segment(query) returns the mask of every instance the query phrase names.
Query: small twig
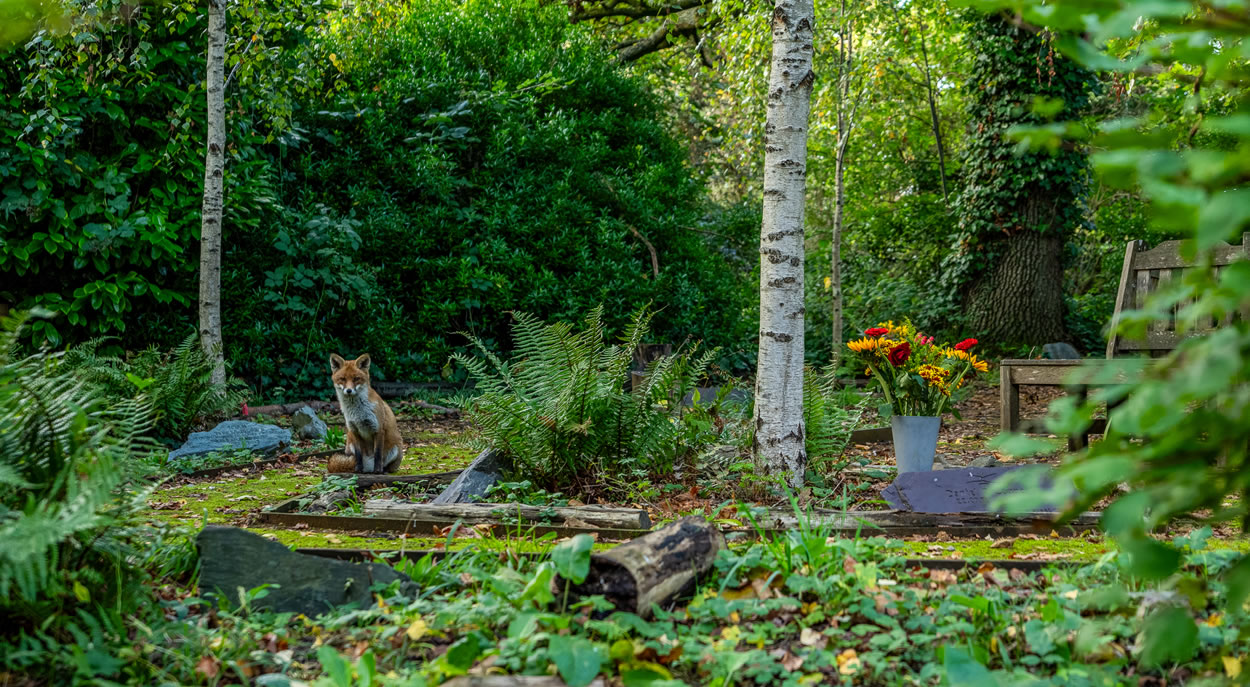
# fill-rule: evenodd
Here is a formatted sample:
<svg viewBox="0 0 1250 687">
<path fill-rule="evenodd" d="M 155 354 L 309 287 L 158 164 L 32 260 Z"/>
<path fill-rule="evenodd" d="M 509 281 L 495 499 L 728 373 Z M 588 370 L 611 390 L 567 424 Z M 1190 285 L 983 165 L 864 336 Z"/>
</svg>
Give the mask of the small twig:
<svg viewBox="0 0 1250 687">
<path fill-rule="evenodd" d="M 632 225 L 627 225 L 627 227 L 646 247 L 650 254 L 652 266 L 653 274 L 656 279 L 659 279 L 660 275 L 657 252 L 653 245 Z"/>
</svg>

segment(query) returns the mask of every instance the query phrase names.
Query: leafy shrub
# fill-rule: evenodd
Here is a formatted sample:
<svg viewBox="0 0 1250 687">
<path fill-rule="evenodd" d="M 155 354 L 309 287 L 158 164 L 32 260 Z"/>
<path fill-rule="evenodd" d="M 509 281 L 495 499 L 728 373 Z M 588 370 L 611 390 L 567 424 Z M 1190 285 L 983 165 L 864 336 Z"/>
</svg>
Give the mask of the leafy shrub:
<svg viewBox="0 0 1250 687">
<path fill-rule="evenodd" d="M 212 363 L 201 347 L 197 336 L 193 334 L 167 354 L 153 347 L 127 358 L 102 354 L 100 350 L 106 340 L 96 339 L 68 349 L 61 363 L 65 370 L 100 390 L 106 398 L 116 403 L 131 399 L 141 399 L 152 413 L 152 432 L 162 438 L 181 439 L 204 419 L 235 410 L 245 397 L 245 387 L 236 379 L 228 379 L 225 389 L 211 383 Z"/>
<path fill-rule="evenodd" d="M 25 318 L 5 319 L 0 339 L 0 449 L 0 627 L 6 628 L 0 642 L 0 672 L 13 670 L 60 679 L 115 675 L 122 665 L 105 646 L 125 638 L 125 618 L 140 606 L 146 575 L 137 567 L 148 558 L 146 543 L 152 535 L 136 527 L 136 516 L 145 506 L 145 494 L 128 493 L 124 487 L 131 454 L 153 448 L 142 436 L 150 429 L 150 414 L 142 399 L 113 403 L 82 377 L 59 366 L 56 357 L 17 358 L 11 352 Z"/>
<path fill-rule="evenodd" d="M 750 336 L 745 270 L 724 270 L 723 252 L 757 229 L 709 205 L 681 144 L 666 131 L 660 106 L 642 79 L 616 65 L 587 27 L 570 26 L 561 7 L 550 3 L 438 0 L 434 2 L 327 4 L 286 2 L 237 8 L 231 15 L 231 103 L 223 250 L 223 320 L 226 355 L 241 378 L 274 400 L 330 391 L 322 360 L 327 350 L 372 352 L 379 379 L 440 379 L 450 354 L 466 344 L 448 333 L 468 329 L 495 351 L 508 347 L 508 309 L 523 309 L 548 320 L 572 317 L 607 299 L 633 308 L 661 298 L 667 307 L 656 315 L 656 334 L 674 343 L 692 335 L 722 344 Z M 0 275 L 0 303 L 55 310 L 64 317 L 34 322 L 26 331 L 33 342 L 69 343 L 103 335 L 119 337 L 121 349 L 177 345 L 163 333 L 185 331 L 194 320 L 196 254 L 202 174 L 204 8 L 187 2 L 134 6 L 115 0 L 70 0 L 91 10 L 75 14 L 68 32 L 41 32 L 27 44 L 0 49 L 0 134 L 16 142 L 0 149 Z"/>
<path fill-rule="evenodd" d="M 1115 500 L 1104 509 L 1103 526 L 1129 554 L 1130 572 L 1148 580 L 1180 574 L 1181 551 L 1151 536 L 1155 529 L 1181 516 L 1209 510 L 1210 520 L 1250 524 L 1245 502 L 1250 495 L 1250 337 L 1250 261 L 1242 259 L 1216 271 L 1209 260 L 1220 241 L 1241 241 L 1250 219 L 1250 189 L 1246 184 L 1246 160 L 1250 158 L 1250 130 L 1245 125 L 1250 108 L 1250 87 L 1243 47 L 1250 38 L 1250 17 L 1230 14 L 1227 22 L 1213 22 L 1200 2 L 1185 14 L 1138 1 L 1089 10 L 1088 3 L 1061 1 L 1025 5 L 1025 21 L 1046 21 L 1058 30 L 1113 39 L 1105 52 L 1075 37 L 1064 43 L 1075 57 L 1123 73 L 1157 67 L 1161 86 L 1175 92 L 1190 80 L 1204 79 L 1204 99 L 1223 104 L 1224 112 L 1204 114 L 1191 129 L 1159 111 L 1088 130 L 1026 132 L 1044 145 L 1059 145 L 1058 135 L 1088 136 L 1100 152 L 1092 157 L 1094 167 L 1108 185 L 1139 191 L 1150 203 L 1150 227 L 1161 234 L 1180 232 L 1190 237 L 1183 247 L 1198 263 L 1161 290 L 1141 310 L 1124 313 L 1117 327 L 1126 338 L 1141 339 L 1152 324 L 1175 316 L 1179 332 L 1191 334 L 1163 359 L 1119 358 L 1083 372 L 1103 385 L 1084 403 L 1068 397 L 1052 404 L 1046 425 L 1053 432 L 1083 432 L 1089 428 L 1097 403 L 1109 403 L 1107 432 L 1102 440 L 1067 458 L 1055 481 L 1060 490 L 1070 481 L 1079 490 L 1068 511 L 1069 516 L 1110 495 Z M 1226 574 L 1229 609 L 1240 609 L 1250 592 L 1250 558 L 1243 554 Z M 1035 488 L 1006 502 L 1023 509 L 1057 496 Z M 1021 454 L 1036 450 L 1025 439 L 1005 437 L 1003 446 Z M 1040 474 L 1021 471 L 1010 480 L 1037 487 Z M 1152 630 L 1166 635 L 1178 628 L 1161 616 Z M 1218 329 L 1199 331 L 1201 322 L 1224 322 Z M 1134 27 L 1119 20 L 1128 15 L 1139 17 Z M 1178 136 L 1185 144 L 1179 152 L 1170 148 Z M 1192 620 L 1185 614 L 1180 622 L 1192 633 Z M 1187 660 L 1193 646 L 1173 659 Z M 1240 53 L 1223 47 L 1241 45 Z"/>
<path fill-rule="evenodd" d="M 683 443 L 681 399 L 696 385 L 717 352 L 713 350 L 697 355 L 697 346 L 649 363 L 642 383 L 629 390 L 631 362 L 640 343 L 646 340 L 652 315 L 643 309 L 634 314 L 619 345 L 607 344 L 602 305 L 591 311 L 581 332 L 564 323 L 545 325 L 534 316 L 517 312 L 512 337 L 516 344 L 513 361 L 503 361 L 478 338 L 471 338 L 481 357 L 455 354 L 481 392 L 468 409 L 468 420 L 481 431 L 477 449 L 493 447 L 512 457 L 516 482 L 522 476 L 536 487 L 567 494 L 617 490 L 617 482 L 671 474 L 677 462 L 687 459 L 698 447 Z"/>
</svg>

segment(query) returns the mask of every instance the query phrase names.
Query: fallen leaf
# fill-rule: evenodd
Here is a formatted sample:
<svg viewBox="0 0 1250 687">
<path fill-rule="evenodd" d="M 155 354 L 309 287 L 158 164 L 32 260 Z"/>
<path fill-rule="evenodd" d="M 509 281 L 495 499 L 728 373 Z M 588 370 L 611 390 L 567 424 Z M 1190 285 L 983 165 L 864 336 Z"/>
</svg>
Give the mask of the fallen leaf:
<svg viewBox="0 0 1250 687">
<path fill-rule="evenodd" d="M 986 576 L 993 572 L 996 568 L 993 564 L 987 561 L 982 563 L 978 568 L 977 571 L 981 576 Z"/>
<path fill-rule="evenodd" d="M 854 649 L 848 649 L 837 655 L 836 660 L 838 671 L 841 675 L 847 676 L 852 675 L 858 670 L 861 664 Z"/>
<path fill-rule="evenodd" d="M 1016 540 L 1015 538 L 1001 538 L 1003 539 L 994 540 L 990 547 L 993 549 L 1001 549 L 1012 548 Z"/>
<path fill-rule="evenodd" d="M 819 650 L 823 650 L 829 639 L 821 633 L 809 627 L 805 627 L 801 629 L 800 638 L 800 643 L 805 646 L 814 647 Z"/>
<path fill-rule="evenodd" d="M 799 657 L 788 651 L 787 651 L 781 659 L 780 663 L 787 671 L 794 672 L 800 670 L 804 662 L 804 658 Z"/>
<path fill-rule="evenodd" d="M 855 559 L 849 555 L 844 558 L 843 565 L 844 572 L 850 575 L 854 575 L 856 569 L 857 563 Z"/>
<path fill-rule="evenodd" d="M 1236 678 L 1240 675 L 1242 668 L 1240 658 L 1225 656 L 1221 657 L 1221 658 L 1227 677 L 1232 678 Z"/>
<path fill-rule="evenodd" d="M 930 581 L 938 585 L 949 585 L 957 582 L 957 576 L 954 571 L 942 569 L 931 569 L 928 576 Z"/>
<path fill-rule="evenodd" d="M 564 526 L 567 527 L 587 529 L 593 529 L 592 525 L 585 521 L 574 517 L 566 517 L 564 521 Z"/>
<path fill-rule="evenodd" d="M 750 584 L 754 591 L 757 598 L 761 600 L 767 600 L 771 598 L 772 594 L 766 578 L 762 577 L 758 577 L 753 579 L 752 579 Z"/>
<path fill-rule="evenodd" d="M 210 679 L 214 678 L 219 674 L 221 663 L 215 656 L 207 655 L 200 658 L 195 667 L 194 671 Z"/>
</svg>

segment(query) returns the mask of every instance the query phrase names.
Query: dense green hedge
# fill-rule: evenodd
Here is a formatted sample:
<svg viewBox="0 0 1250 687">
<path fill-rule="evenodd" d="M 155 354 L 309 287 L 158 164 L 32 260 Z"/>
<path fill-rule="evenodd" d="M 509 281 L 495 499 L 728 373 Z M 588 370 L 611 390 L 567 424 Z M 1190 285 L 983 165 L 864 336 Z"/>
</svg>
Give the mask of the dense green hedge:
<svg viewBox="0 0 1250 687">
<path fill-rule="evenodd" d="M 227 355 L 236 373 L 272 397 L 327 389 L 324 359 L 330 351 L 371 352 L 386 378 L 438 379 L 451 352 L 465 346 L 464 330 L 505 348 L 510 309 L 569 320 L 602 301 L 616 322 L 647 301 L 657 304 L 656 335 L 676 343 L 688 336 L 749 350 L 747 274 L 728 266 L 719 252 L 755 228 L 748 223 L 722 223 L 687 167 L 685 148 L 664 130 L 656 98 L 553 4 L 441 0 L 400 5 L 366 2 L 342 13 L 313 4 L 292 20 L 285 6 L 248 2 L 234 10 L 228 69 L 243 60 L 228 97 L 230 140 L 223 286 Z M 0 303 L 49 306 L 67 315 L 41 334 L 56 342 L 121 331 L 127 346 L 180 340 L 193 328 L 203 133 L 202 50 L 204 22 L 193 5 L 142 6 L 121 19 L 106 5 L 103 21 L 79 19 L 81 31 L 40 37 L 1 60 L 0 131 L 19 143 L 0 147 L 0 213 L 6 228 L 0 248 L 0 273 L 23 277 L 0 289 Z M 654 246 L 660 274 L 656 279 L 647 240 Z"/>
</svg>

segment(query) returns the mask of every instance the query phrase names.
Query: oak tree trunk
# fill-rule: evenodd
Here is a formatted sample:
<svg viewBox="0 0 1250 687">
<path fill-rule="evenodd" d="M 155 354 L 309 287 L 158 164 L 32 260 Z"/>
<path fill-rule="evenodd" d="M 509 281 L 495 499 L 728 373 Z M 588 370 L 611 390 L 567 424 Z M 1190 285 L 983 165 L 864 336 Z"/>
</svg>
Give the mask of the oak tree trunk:
<svg viewBox="0 0 1250 687">
<path fill-rule="evenodd" d="M 804 217 L 807 134 L 811 91 L 815 76 L 812 70 L 814 10 L 812 0 L 777 0 L 772 19 L 773 34 L 767 105 L 761 244 L 759 350 L 757 364 L 754 452 L 762 474 L 782 477 L 795 489 L 803 485 L 806 468 L 805 435 L 802 412 L 804 359 Z"/>
<path fill-rule="evenodd" d="M 1063 240 L 1060 236 L 1024 230 L 995 241 L 1000 255 L 993 267 L 975 282 L 968 294 L 968 313 L 971 330 L 984 340 L 1020 342 L 1028 344 L 1042 344 L 1065 340 L 1062 260 Z"/>
<path fill-rule="evenodd" d="M 226 33 L 225 0 L 208 0 L 207 96 L 207 143 L 202 214 L 199 296 L 199 332 L 201 344 L 213 363 L 212 382 L 219 387 L 225 384 L 224 354 L 222 348 L 221 313 L 221 256 L 224 183 L 224 157 L 226 140 L 224 95 L 225 77 L 224 69 Z"/>
</svg>

